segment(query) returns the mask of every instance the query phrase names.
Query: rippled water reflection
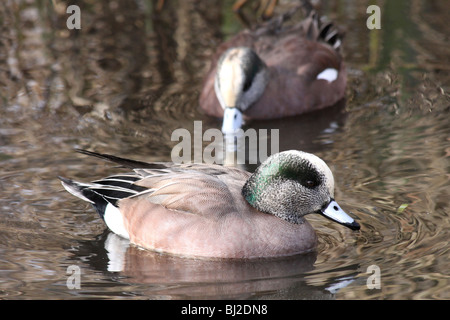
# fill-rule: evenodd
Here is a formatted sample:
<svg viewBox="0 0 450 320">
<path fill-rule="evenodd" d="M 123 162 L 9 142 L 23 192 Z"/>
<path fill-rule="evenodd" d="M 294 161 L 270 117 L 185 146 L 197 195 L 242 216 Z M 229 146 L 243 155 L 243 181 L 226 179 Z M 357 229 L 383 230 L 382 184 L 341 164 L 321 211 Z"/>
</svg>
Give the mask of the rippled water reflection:
<svg viewBox="0 0 450 320">
<path fill-rule="evenodd" d="M 345 52 L 349 73 L 347 102 L 327 110 L 289 119 L 248 123 L 251 128 L 280 128 L 280 150 L 299 149 L 316 153 L 329 164 L 336 178 L 336 197 L 343 208 L 357 218 L 362 227 L 360 232 L 353 232 L 315 215 L 308 217 L 320 236 L 317 253 L 282 259 L 247 261 L 208 261 L 179 258 L 140 250 L 111 235 L 91 208 L 65 192 L 56 177 L 60 175 L 85 180 L 101 177 L 118 170 L 109 164 L 77 154 L 72 150 L 78 147 L 150 161 L 168 161 L 174 143 L 170 134 L 177 128 L 193 129 L 193 120 L 203 120 L 203 130 L 220 127 L 220 120 L 205 117 L 198 109 L 197 99 L 208 57 L 222 38 L 242 27 L 230 11 L 231 2 L 168 1 L 160 15 L 152 13 L 151 2 L 109 1 L 84 2 L 82 30 L 70 32 L 65 28 L 65 3 L 54 1 L 50 8 L 45 1 L 27 2 L 18 0 L 0 4 L 2 27 L 0 58 L 0 93 L 2 113 L 0 120 L 0 299 L 78 299 L 97 298 L 112 299 L 265 298 L 396 299 L 449 298 L 449 159 L 450 155 L 449 96 L 449 3 L 445 1 L 388 1 L 381 8 L 384 17 L 381 31 L 368 31 L 365 26 L 367 4 L 363 2 L 323 1 L 322 10 L 347 29 Z M 67 289 L 67 266 L 78 265 L 81 270 L 81 289 Z M 367 286 L 370 265 L 379 266 L 381 274 L 381 288 L 370 290 Z"/>
</svg>

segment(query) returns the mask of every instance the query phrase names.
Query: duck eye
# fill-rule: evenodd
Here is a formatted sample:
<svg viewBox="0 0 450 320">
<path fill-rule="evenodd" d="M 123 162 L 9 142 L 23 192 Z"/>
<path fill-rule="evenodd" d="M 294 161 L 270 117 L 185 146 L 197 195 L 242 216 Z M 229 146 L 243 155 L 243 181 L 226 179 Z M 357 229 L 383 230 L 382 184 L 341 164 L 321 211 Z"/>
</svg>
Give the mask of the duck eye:
<svg viewBox="0 0 450 320">
<path fill-rule="evenodd" d="M 248 91 L 252 84 L 252 80 L 254 79 L 249 78 L 251 79 L 249 79 L 244 83 L 243 90 L 244 92 Z"/>
<path fill-rule="evenodd" d="M 305 182 L 301 184 L 305 185 L 304 186 L 311 189 L 317 187 L 319 185 L 319 181 L 311 180 L 305 180 L 307 181 L 303 181 Z"/>
</svg>

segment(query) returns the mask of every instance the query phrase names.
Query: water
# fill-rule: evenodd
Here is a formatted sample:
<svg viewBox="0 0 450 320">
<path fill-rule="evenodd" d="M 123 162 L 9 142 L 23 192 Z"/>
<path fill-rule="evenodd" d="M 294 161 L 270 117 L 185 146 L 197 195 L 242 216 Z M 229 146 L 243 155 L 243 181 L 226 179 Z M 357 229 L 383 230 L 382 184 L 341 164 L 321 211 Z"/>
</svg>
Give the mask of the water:
<svg viewBox="0 0 450 320">
<path fill-rule="evenodd" d="M 356 217 L 361 226 L 361 232 L 354 232 L 314 215 L 307 217 L 319 234 L 319 246 L 316 253 L 283 259 L 244 261 L 210 261 L 179 258 L 138 249 L 111 235 L 90 207 L 64 191 L 57 179 L 58 175 L 84 180 L 95 179 L 117 171 L 110 164 L 75 153 L 74 147 L 126 156 L 143 161 L 169 161 L 174 142 L 170 138 L 174 129 L 186 128 L 192 132 L 194 120 L 202 120 L 203 130 L 220 127 L 220 120 L 208 118 L 198 111 L 197 99 L 208 56 L 223 38 L 243 27 L 230 11 L 230 1 L 202 4 L 195 1 L 167 1 L 161 14 L 153 14 L 151 1 L 97 1 L 82 8 L 82 29 L 69 31 L 66 27 L 66 8 L 60 4 L 48 5 L 46 1 L 29 2 L 17 0 L 1 4 L 0 94 L 2 115 L 0 119 L 0 299 L 201 299 L 213 298 L 262 299 L 449 299 L 449 212 L 450 102 L 448 1 L 390 1 L 381 6 L 382 30 L 366 29 L 366 2 L 324 1 L 321 9 L 346 29 L 345 55 L 350 74 L 346 103 L 320 112 L 289 119 L 249 123 L 252 128 L 280 128 L 280 150 L 297 149 L 316 153 L 330 165 L 336 179 L 336 198 L 344 209 Z M 69 265 L 80 269 L 80 289 L 68 289 Z M 379 271 L 380 289 L 370 289 L 373 273 Z M 277 10 L 290 6 L 290 2 L 283 2 Z"/>
</svg>

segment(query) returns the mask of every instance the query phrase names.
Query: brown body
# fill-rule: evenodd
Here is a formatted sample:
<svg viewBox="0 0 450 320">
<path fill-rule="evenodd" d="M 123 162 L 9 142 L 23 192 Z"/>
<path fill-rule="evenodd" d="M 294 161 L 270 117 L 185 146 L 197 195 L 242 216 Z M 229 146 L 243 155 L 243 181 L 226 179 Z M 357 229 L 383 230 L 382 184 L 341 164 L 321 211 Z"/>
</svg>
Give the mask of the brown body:
<svg viewBox="0 0 450 320">
<path fill-rule="evenodd" d="M 245 258 L 286 256 L 311 251 L 316 247 L 317 237 L 312 227 L 306 220 L 301 224 L 293 224 L 266 213 L 261 212 L 249 205 L 240 192 L 250 174 L 235 168 L 215 166 L 192 165 L 196 172 L 188 170 L 165 175 L 160 177 L 150 175 L 136 184 L 158 190 L 152 193 L 120 200 L 118 204 L 123 216 L 125 227 L 129 233 L 131 242 L 148 249 L 180 255 L 203 257 L 228 258 Z"/>
</svg>

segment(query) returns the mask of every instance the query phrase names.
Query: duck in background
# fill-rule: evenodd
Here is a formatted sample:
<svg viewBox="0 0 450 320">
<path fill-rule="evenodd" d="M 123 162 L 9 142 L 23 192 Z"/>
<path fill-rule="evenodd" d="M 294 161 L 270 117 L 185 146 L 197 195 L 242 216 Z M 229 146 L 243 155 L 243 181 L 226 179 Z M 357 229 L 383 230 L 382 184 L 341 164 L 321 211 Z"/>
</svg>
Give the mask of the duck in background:
<svg viewBox="0 0 450 320">
<path fill-rule="evenodd" d="M 347 73 L 340 51 L 343 36 L 334 25 L 321 19 L 309 1 L 303 0 L 302 4 L 252 30 L 245 30 L 219 46 L 211 61 L 211 67 L 204 80 L 199 102 L 201 107 L 208 115 L 223 118 L 222 132 L 227 133 L 236 132 L 242 125 L 244 119 L 273 119 L 297 115 L 331 106 L 344 98 L 346 85 Z M 287 22 L 300 8 L 304 9 L 306 19 L 294 25 L 287 25 Z"/>
</svg>

